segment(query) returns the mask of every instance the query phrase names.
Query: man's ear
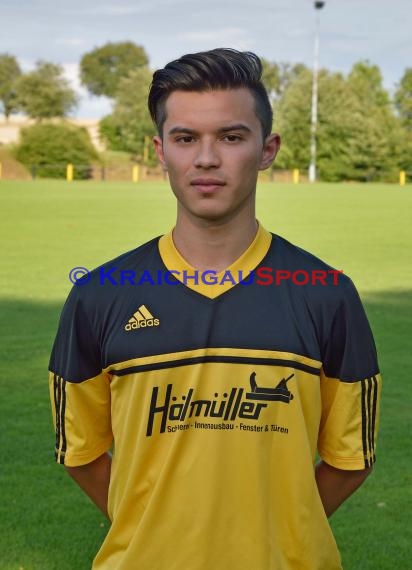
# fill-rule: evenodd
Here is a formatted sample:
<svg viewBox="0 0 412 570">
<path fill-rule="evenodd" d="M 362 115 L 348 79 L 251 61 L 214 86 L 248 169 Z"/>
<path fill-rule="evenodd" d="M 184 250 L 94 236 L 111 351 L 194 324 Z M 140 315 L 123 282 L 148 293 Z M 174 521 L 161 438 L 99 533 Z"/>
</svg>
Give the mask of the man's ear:
<svg viewBox="0 0 412 570">
<path fill-rule="evenodd" d="M 164 155 L 163 146 L 163 142 L 160 136 L 157 135 L 153 137 L 153 142 L 156 154 L 164 170 L 167 170 L 167 168 Z"/>
<path fill-rule="evenodd" d="M 280 148 L 281 142 L 280 136 L 276 133 L 273 133 L 266 138 L 264 144 L 261 162 L 258 170 L 264 170 L 270 167 L 274 160 Z"/>
</svg>

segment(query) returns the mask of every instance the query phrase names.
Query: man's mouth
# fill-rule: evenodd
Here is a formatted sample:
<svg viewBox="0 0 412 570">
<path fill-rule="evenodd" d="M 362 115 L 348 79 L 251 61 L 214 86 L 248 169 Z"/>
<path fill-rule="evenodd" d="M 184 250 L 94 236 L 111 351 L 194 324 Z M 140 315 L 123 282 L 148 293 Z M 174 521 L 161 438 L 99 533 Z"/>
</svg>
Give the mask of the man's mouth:
<svg viewBox="0 0 412 570">
<path fill-rule="evenodd" d="M 192 180 L 189 185 L 193 186 L 196 190 L 203 192 L 210 192 L 218 189 L 225 185 L 226 183 L 220 179 L 208 177 L 201 177 Z"/>
</svg>

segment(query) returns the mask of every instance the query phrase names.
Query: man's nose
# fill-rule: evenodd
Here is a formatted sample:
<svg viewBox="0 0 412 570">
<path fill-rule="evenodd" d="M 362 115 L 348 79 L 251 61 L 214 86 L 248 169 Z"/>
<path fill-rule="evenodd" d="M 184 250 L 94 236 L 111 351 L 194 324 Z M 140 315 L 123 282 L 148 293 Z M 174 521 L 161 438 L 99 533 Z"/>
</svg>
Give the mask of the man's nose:
<svg viewBox="0 0 412 570">
<path fill-rule="evenodd" d="M 198 151 L 195 158 L 194 165 L 199 168 L 209 168 L 218 167 L 220 164 L 220 157 L 218 151 L 216 147 L 216 143 L 211 141 L 202 141 L 198 146 Z"/>
</svg>

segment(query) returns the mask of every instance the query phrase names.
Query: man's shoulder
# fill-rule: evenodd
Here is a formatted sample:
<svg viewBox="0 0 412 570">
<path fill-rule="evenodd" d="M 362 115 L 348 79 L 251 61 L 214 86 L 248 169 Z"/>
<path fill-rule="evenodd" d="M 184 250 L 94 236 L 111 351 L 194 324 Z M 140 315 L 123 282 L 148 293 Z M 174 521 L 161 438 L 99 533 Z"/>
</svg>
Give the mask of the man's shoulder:
<svg viewBox="0 0 412 570">
<path fill-rule="evenodd" d="M 349 296 L 357 295 L 356 289 L 350 277 L 345 273 L 344 268 L 337 268 L 327 262 L 316 255 L 301 247 L 294 244 L 283 237 L 272 233 L 272 243 L 269 256 L 276 269 L 289 272 L 289 282 L 294 285 L 293 289 L 296 293 L 300 291 L 307 297 L 322 304 L 330 304 L 335 307 Z"/>
<path fill-rule="evenodd" d="M 135 284 L 145 272 L 154 273 L 161 267 L 161 260 L 158 248 L 159 235 L 139 246 L 105 262 L 89 272 L 75 283 L 69 295 L 68 300 L 74 303 L 80 302 L 86 306 L 94 305 L 100 301 L 104 303 L 116 297 L 131 284 Z M 127 294 L 125 290 L 123 294 Z"/>
<path fill-rule="evenodd" d="M 133 249 L 129 250 L 110 260 L 105 262 L 93 270 L 90 274 L 98 273 L 101 268 L 107 269 L 115 267 L 125 269 L 135 267 L 143 263 L 149 263 L 157 257 L 159 236 L 157 236 Z"/>
<path fill-rule="evenodd" d="M 114 258 L 107 261 L 90 271 L 89 277 L 89 281 L 95 284 L 99 283 L 106 276 L 114 276 L 118 277 L 128 271 L 132 271 L 137 272 L 151 269 L 159 264 L 160 257 L 158 247 L 159 235 L 133 249 L 125 252 Z"/>
<path fill-rule="evenodd" d="M 295 266 L 300 269 L 311 268 L 316 269 L 335 270 L 335 268 L 321 258 L 305 249 L 289 241 L 285 238 L 277 234 L 272 233 L 272 251 L 275 256 L 280 256 L 283 262 L 291 266 L 291 267 Z"/>
</svg>

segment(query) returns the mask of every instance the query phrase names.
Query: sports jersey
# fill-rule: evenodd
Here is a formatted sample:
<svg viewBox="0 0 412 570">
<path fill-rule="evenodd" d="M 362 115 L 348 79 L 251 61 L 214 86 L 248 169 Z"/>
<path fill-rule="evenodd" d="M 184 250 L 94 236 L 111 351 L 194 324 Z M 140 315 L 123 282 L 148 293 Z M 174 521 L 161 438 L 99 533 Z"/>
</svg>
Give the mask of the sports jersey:
<svg viewBox="0 0 412 570">
<path fill-rule="evenodd" d="M 84 465 L 114 447 L 108 503 L 111 526 L 92 567 L 97 570 L 340 570 L 340 556 L 317 490 L 314 471 L 317 452 L 325 462 L 339 469 L 360 470 L 374 463 L 381 382 L 373 337 L 357 292 L 349 277 L 337 273 L 319 259 L 260 226 L 249 249 L 210 285 L 200 278 L 175 248 L 171 233 L 155 239 L 92 271 L 89 282 L 74 286 L 64 306 L 50 361 L 50 388 L 56 434 L 56 460 L 68 466 Z M 291 279 L 270 282 L 269 276 L 279 271 L 328 274 L 326 280 L 299 284 Z"/>
</svg>

